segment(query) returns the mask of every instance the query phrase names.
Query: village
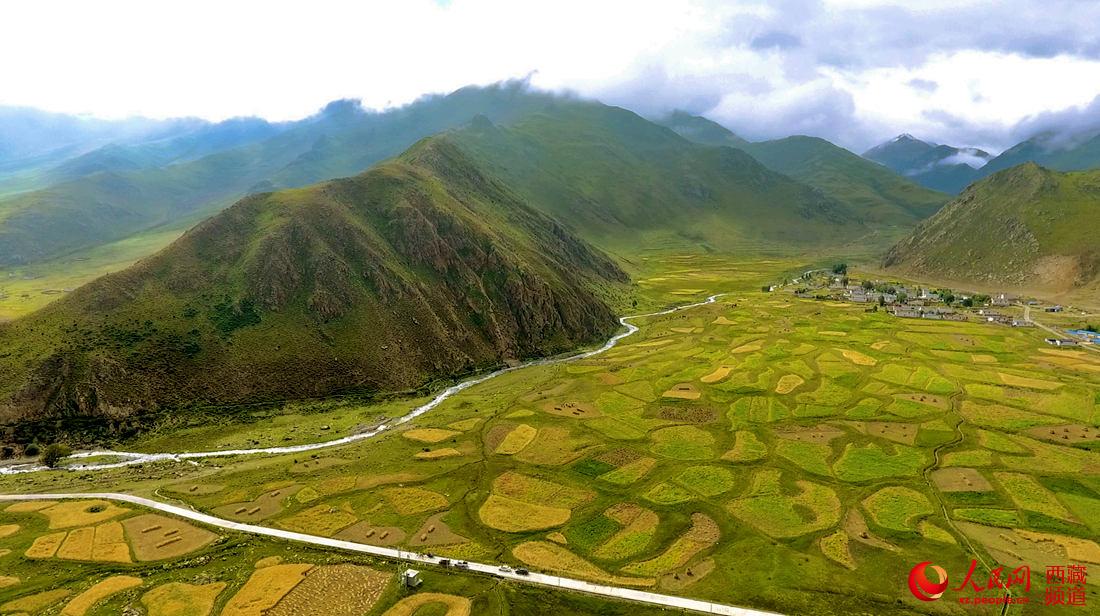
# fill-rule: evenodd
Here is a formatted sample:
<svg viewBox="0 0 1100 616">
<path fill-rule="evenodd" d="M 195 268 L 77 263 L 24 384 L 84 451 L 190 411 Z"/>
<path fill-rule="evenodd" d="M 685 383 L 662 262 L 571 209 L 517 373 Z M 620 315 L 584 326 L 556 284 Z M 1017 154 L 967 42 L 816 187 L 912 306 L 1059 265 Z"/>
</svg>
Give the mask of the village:
<svg viewBox="0 0 1100 616">
<path fill-rule="evenodd" d="M 950 321 L 972 321 L 1016 328 L 1031 328 L 1037 325 L 1029 316 L 1033 309 L 1053 314 L 1065 312 L 1067 308 L 1058 304 L 1047 304 L 1033 297 L 1024 297 L 1008 292 L 985 294 L 941 288 L 932 289 L 899 282 L 869 279 L 859 280 L 849 277 L 846 265 L 840 264 L 825 270 L 810 270 L 782 285 L 794 287 L 794 295 L 800 298 L 826 301 L 840 301 L 867 305 L 869 313 L 884 310 L 898 318 Z M 1047 344 L 1060 347 L 1078 346 L 1085 344 L 1100 346 L 1100 335 L 1092 325 L 1085 328 L 1063 330 L 1067 336 L 1045 338 Z M 779 290 L 777 285 L 765 289 L 771 291 Z"/>
</svg>

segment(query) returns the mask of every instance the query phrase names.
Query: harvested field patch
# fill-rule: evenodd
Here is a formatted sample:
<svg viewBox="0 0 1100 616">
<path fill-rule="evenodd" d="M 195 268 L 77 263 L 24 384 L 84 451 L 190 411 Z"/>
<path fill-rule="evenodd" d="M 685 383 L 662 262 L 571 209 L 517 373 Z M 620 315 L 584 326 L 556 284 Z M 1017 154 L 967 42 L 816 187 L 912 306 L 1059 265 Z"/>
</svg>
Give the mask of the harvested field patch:
<svg viewBox="0 0 1100 616">
<path fill-rule="evenodd" d="M 915 530 L 913 523 L 914 519 L 933 513 L 933 509 L 927 498 L 921 493 L 906 487 L 896 486 L 889 486 L 874 493 L 863 501 L 863 505 L 875 523 L 882 527 L 901 532 Z"/>
<path fill-rule="evenodd" d="M 428 518 L 419 530 L 415 532 L 409 542 L 409 546 L 432 546 L 451 545 L 468 542 L 469 539 L 454 532 L 443 520 L 445 512 L 440 512 Z"/>
<path fill-rule="evenodd" d="M 16 585 L 20 583 L 20 578 L 11 576 L 0 575 L 0 589 L 1 589 Z"/>
<path fill-rule="evenodd" d="M 623 465 L 617 469 L 604 474 L 599 477 L 601 480 L 620 485 L 626 485 L 637 481 L 643 477 L 656 466 L 656 460 L 651 458 L 641 458 Z"/>
<path fill-rule="evenodd" d="M 290 517 L 277 521 L 278 526 L 290 530 L 302 533 L 330 537 L 340 530 L 358 521 L 354 514 L 331 505 L 321 504 L 302 511 Z"/>
<path fill-rule="evenodd" d="M 850 569 L 856 569 L 856 564 L 850 552 L 848 534 L 843 530 L 839 530 L 820 539 L 819 545 L 822 552 L 825 556 L 841 565 Z"/>
<path fill-rule="evenodd" d="M 470 616 L 472 603 L 468 598 L 448 594 L 421 592 L 401 600 L 385 612 L 382 616 L 412 616 L 422 612 L 422 608 L 436 604 L 444 606 L 445 612 L 439 616 Z"/>
<path fill-rule="evenodd" d="M 401 435 L 407 439 L 427 443 L 436 443 L 460 435 L 459 431 L 437 428 L 418 428 L 404 431 Z"/>
<path fill-rule="evenodd" d="M 915 443 L 919 426 L 915 424 L 898 422 L 866 422 L 855 421 L 847 423 L 863 434 L 884 439 L 906 445 L 911 445 Z"/>
<path fill-rule="evenodd" d="M 307 564 L 280 564 L 255 570 L 248 580 L 228 602 L 221 612 L 221 616 L 263 616 L 294 588 L 304 580 L 306 575 L 314 566 Z"/>
<path fill-rule="evenodd" d="M 49 519 L 49 529 L 58 529 L 95 524 L 130 512 L 130 509 L 117 506 L 107 501 L 99 500 L 78 500 L 58 503 L 38 511 Z"/>
<path fill-rule="evenodd" d="M 316 484 L 316 489 L 320 494 L 329 495 L 350 491 L 356 489 L 358 482 L 357 477 L 349 475 L 341 476 L 327 478 Z"/>
<path fill-rule="evenodd" d="M 733 321 L 724 316 L 718 316 L 711 324 L 724 325 L 736 325 L 739 324 L 735 321 Z"/>
<path fill-rule="evenodd" d="M 834 439 L 844 436 L 845 432 L 843 430 L 827 424 L 820 424 L 813 427 L 792 427 L 785 429 L 775 431 L 775 435 L 781 439 L 813 443 L 828 444 Z"/>
<path fill-rule="evenodd" d="M 396 512 L 401 515 L 411 515 L 446 508 L 449 504 L 447 498 L 441 494 L 430 490 L 414 487 L 395 487 L 382 490 L 382 495 Z"/>
<path fill-rule="evenodd" d="M 65 531 L 61 532 L 44 535 L 36 538 L 35 540 L 25 553 L 26 558 L 39 559 L 50 558 L 55 555 L 67 535 Z"/>
<path fill-rule="evenodd" d="M 789 394 L 795 389 L 804 384 L 805 380 L 801 376 L 792 374 L 781 376 L 775 388 L 775 392 L 782 395 Z"/>
<path fill-rule="evenodd" d="M 1069 561 L 1075 561 L 1079 563 L 1100 563 L 1100 547 L 1093 541 L 1052 534 L 1035 532 L 1019 529 L 1005 529 L 967 522 L 956 523 L 966 535 L 986 547 L 998 563 L 1013 567 L 1026 564 L 1034 569 L 1044 570 L 1047 566 L 1063 566 Z"/>
<path fill-rule="evenodd" d="M 212 610 L 217 597 L 226 587 L 225 583 L 214 583 L 202 585 L 197 585 L 175 582 L 171 582 L 156 587 L 143 595 L 141 601 L 148 611 L 148 616 L 208 616 Z"/>
<path fill-rule="evenodd" d="M 38 593 L 10 601 L 0 605 L 0 612 L 6 613 L 11 612 L 20 612 L 35 613 L 43 610 L 57 603 L 71 594 L 70 590 L 62 588 Z"/>
<path fill-rule="evenodd" d="M 932 480 L 941 492 L 989 492 L 994 488 L 983 475 L 974 468 L 963 467 L 938 468 L 931 475 Z"/>
<path fill-rule="evenodd" d="M 5 538 L 14 534 L 20 530 L 20 526 L 16 524 L 8 524 L 4 525 L 0 525 L 0 538 Z"/>
<path fill-rule="evenodd" d="M 151 561 L 177 557 L 205 547 L 217 538 L 216 534 L 192 525 L 182 520 L 156 514 L 145 514 L 124 520 L 122 524 L 130 541 L 136 559 L 140 561 Z"/>
<path fill-rule="evenodd" d="M 1064 425 L 1043 426 L 1027 429 L 1024 433 L 1034 438 L 1051 441 L 1069 443 L 1100 442 L 1100 430 L 1091 426 L 1079 424 L 1066 424 Z"/>
<path fill-rule="evenodd" d="M 572 509 L 530 503 L 491 493 L 479 510 L 479 516 L 484 524 L 492 528 L 508 532 L 523 532 L 548 529 L 564 524 L 571 517 Z"/>
<path fill-rule="evenodd" d="M 304 579 L 299 583 L 272 608 L 264 612 L 264 616 L 359 616 L 371 611 L 390 581 L 391 575 L 364 566 L 349 564 L 337 564 L 317 567 L 309 571 Z"/>
<path fill-rule="evenodd" d="M 535 438 L 538 432 L 537 429 L 527 424 L 519 424 L 513 428 L 502 440 L 500 444 L 496 447 L 495 453 L 505 455 L 512 455 L 521 451 L 529 445 Z"/>
<path fill-rule="evenodd" d="M 639 578 L 612 575 L 563 547 L 553 543 L 542 541 L 530 541 L 517 545 L 511 552 L 518 560 L 530 566 L 541 570 L 576 576 L 602 583 L 624 586 L 646 587 L 653 586 L 657 580 L 650 578 Z"/>
<path fill-rule="evenodd" d="M 818 335 L 834 337 L 847 337 L 849 333 L 845 332 L 832 330 L 822 330 L 817 332 Z"/>
<path fill-rule="evenodd" d="M 404 541 L 406 537 L 405 531 L 398 527 L 376 526 L 364 521 L 352 525 L 336 533 L 335 538 L 348 541 L 373 545 L 386 546 L 395 545 Z"/>
<path fill-rule="evenodd" d="M 716 383 L 727 377 L 733 368 L 731 365 L 722 365 L 706 375 L 702 376 L 699 380 L 704 383 Z"/>
<path fill-rule="evenodd" d="M 698 554 L 704 550 L 708 549 L 717 543 L 721 535 L 719 527 L 712 518 L 702 513 L 692 513 L 692 527 L 677 539 L 661 554 L 651 559 L 623 567 L 623 572 L 647 576 L 659 575 L 685 565 Z"/>
<path fill-rule="evenodd" d="M 984 427 L 1001 429 L 1013 431 L 1026 429 L 1038 426 L 1046 426 L 1058 424 L 1062 422 L 1057 418 L 997 404 L 979 404 L 966 399 L 962 405 L 961 412 L 968 422 Z"/>
<path fill-rule="evenodd" d="M 697 399 L 702 395 L 692 383 L 678 383 L 661 395 L 667 398 L 673 398 L 691 400 Z"/>
<path fill-rule="evenodd" d="M 704 578 L 715 570 L 716 564 L 712 558 L 707 558 L 697 563 L 668 573 L 660 577 L 659 586 L 663 589 L 680 592 Z"/>
<path fill-rule="evenodd" d="M 765 457 L 768 451 L 766 445 L 752 432 L 745 430 L 738 430 L 735 434 L 735 443 L 734 448 L 722 455 L 723 460 L 735 462 L 751 462 L 759 460 Z"/>
<path fill-rule="evenodd" d="M 220 506 L 213 509 L 213 513 L 221 517 L 225 517 L 232 520 L 250 522 L 263 520 L 274 516 L 279 513 L 285 508 L 286 500 L 301 490 L 303 486 L 296 484 L 267 492 L 250 501 L 236 502 Z"/>
<path fill-rule="evenodd" d="M 432 460 L 444 458 L 460 456 L 464 454 L 458 450 L 453 448 L 441 448 L 439 449 L 419 452 L 414 455 L 415 459 L 426 460 Z"/>
<path fill-rule="evenodd" d="M 972 363 L 981 364 L 993 364 L 998 363 L 997 358 L 991 355 L 985 354 L 971 354 L 970 359 Z"/>
<path fill-rule="evenodd" d="M 533 411 L 526 409 L 519 409 L 508 414 L 504 417 L 511 419 L 515 419 L 533 416 L 535 414 Z"/>
<path fill-rule="evenodd" d="M 621 467 L 642 458 L 642 455 L 633 449 L 625 448 L 616 448 L 599 454 L 594 458 L 600 461 L 616 467 Z"/>
<path fill-rule="evenodd" d="M 543 405 L 542 410 L 547 413 L 558 416 L 571 418 L 584 419 L 593 418 L 601 416 L 602 414 L 593 403 L 578 401 L 567 401 L 565 402 L 549 402 Z"/>
<path fill-rule="evenodd" d="M 843 357 L 857 365 L 864 366 L 873 366 L 878 363 L 876 359 L 856 351 L 848 349 L 838 349 L 841 353 Z"/>
<path fill-rule="evenodd" d="M 870 532 L 865 519 L 862 514 L 854 508 L 849 510 L 844 521 L 844 529 L 850 538 L 869 546 L 895 552 L 899 552 L 900 548 L 884 540 Z"/>
<path fill-rule="evenodd" d="M 209 483 L 198 484 L 192 483 L 186 483 L 167 486 L 163 489 L 168 492 L 178 494 L 201 496 L 213 494 L 222 491 L 225 487 L 224 485 Z"/>
<path fill-rule="evenodd" d="M 880 351 L 886 348 L 891 345 L 891 342 L 887 340 L 882 340 L 874 343 L 869 346 L 873 349 Z"/>
<path fill-rule="evenodd" d="M 130 576 L 113 576 L 99 582 L 71 600 L 59 613 L 63 616 L 82 616 L 97 603 L 115 594 L 142 585 L 142 579 Z"/>
</svg>

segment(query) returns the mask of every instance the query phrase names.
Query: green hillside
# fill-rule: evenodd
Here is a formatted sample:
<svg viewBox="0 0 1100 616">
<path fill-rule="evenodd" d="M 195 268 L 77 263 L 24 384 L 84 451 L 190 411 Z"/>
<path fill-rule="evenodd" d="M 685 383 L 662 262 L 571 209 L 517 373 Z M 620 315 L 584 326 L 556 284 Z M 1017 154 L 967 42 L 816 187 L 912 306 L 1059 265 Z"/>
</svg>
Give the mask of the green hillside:
<svg viewBox="0 0 1100 616">
<path fill-rule="evenodd" d="M 847 204 L 870 222 L 885 225 L 908 226 L 933 214 L 948 200 L 947 195 L 923 187 L 826 140 L 814 137 L 794 136 L 788 138 L 745 145 L 744 149 L 764 165 L 815 187 L 837 200 Z"/>
<path fill-rule="evenodd" d="M 1087 134 L 1067 136 L 1044 133 L 1020 143 L 1007 150 L 992 160 L 982 170 L 985 175 L 1028 162 L 1033 162 L 1043 166 L 1061 171 L 1072 171 L 1094 169 L 1100 167 L 1100 134 Z"/>
<path fill-rule="evenodd" d="M 418 387 L 435 378 L 457 376 L 510 360 L 556 353 L 605 338 L 619 326 L 608 306 L 598 297 L 627 281 L 613 262 L 531 207 L 501 182 L 485 174 L 445 137 L 418 143 L 399 158 L 355 177 L 302 188 L 248 197 L 196 227 L 161 252 L 120 273 L 102 277 L 31 316 L 0 326 L 0 421 L 71 415 L 104 414 L 116 417 L 141 409 L 194 404 L 220 404 L 308 397 L 350 391 L 395 391 Z"/>
<path fill-rule="evenodd" d="M 870 232 L 858 212 L 810 187 L 770 170 L 736 148 L 699 146 L 625 109 L 593 103 L 559 104 L 502 128 L 482 117 L 454 135 L 455 140 L 536 205 L 597 245 L 622 254 L 644 247 L 676 246 L 729 250 L 743 248 L 794 249 L 842 243 Z"/>
<path fill-rule="evenodd" d="M 995 174 L 974 184 L 890 250 L 885 260 L 886 267 L 953 279 L 1061 290 L 1090 284 L 1100 276 L 1100 238 L 1095 231 L 1100 215 L 1100 171 L 1062 173 L 1028 163 Z"/>
<path fill-rule="evenodd" d="M 677 110 L 670 113 L 654 121 L 671 129 L 691 141 L 707 145 L 720 146 L 741 147 L 749 142 L 718 123 L 703 117 Z"/>
</svg>

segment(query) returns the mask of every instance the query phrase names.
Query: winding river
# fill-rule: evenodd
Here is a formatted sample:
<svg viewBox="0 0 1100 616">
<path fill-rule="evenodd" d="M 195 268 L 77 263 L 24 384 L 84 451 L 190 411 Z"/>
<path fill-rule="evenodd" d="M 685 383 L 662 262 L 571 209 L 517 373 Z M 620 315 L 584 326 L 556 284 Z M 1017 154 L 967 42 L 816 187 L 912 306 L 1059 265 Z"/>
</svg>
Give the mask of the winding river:
<svg viewBox="0 0 1100 616">
<path fill-rule="evenodd" d="M 304 452 L 340 446 L 374 437 L 427 413 L 452 396 L 473 386 L 510 372 L 533 366 L 541 366 L 569 362 L 589 358 L 604 353 L 640 329 L 630 321 L 637 319 L 664 315 L 713 303 L 728 293 L 711 295 L 704 301 L 684 305 L 657 312 L 620 317 L 619 322 L 626 329 L 617 333 L 598 348 L 568 356 L 533 360 L 514 366 L 501 369 L 465 380 L 444 390 L 428 402 L 413 409 L 405 415 L 367 431 L 327 441 L 289 446 L 195 452 L 163 453 L 145 453 L 105 450 L 93 450 L 74 453 L 67 460 L 76 460 L 100 457 L 113 457 L 121 460 L 107 463 L 71 464 L 53 470 L 39 464 L 25 464 L 0 467 L 0 476 L 50 470 L 96 471 L 161 461 L 180 461 L 243 455 L 277 455 Z"/>
</svg>

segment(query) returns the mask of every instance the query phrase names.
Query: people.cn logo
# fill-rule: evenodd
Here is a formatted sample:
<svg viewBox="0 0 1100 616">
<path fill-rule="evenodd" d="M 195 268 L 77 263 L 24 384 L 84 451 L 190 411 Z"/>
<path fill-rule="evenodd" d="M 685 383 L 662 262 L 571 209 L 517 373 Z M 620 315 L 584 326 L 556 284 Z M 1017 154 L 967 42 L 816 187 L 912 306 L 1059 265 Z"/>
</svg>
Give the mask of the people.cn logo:
<svg viewBox="0 0 1100 616">
<path fill-rule="evenodd" d="M 942 567 L 927 561 L 916 565 L 910 572 L 908 580 L 910 590 L 915 597 L 923 601 L 934 601 L 941 597 L 948 586 L 948 574 Z M 928 570 L 934 571 L 939 580 L 934 582 L 928 578 Z"/>
</svg>

